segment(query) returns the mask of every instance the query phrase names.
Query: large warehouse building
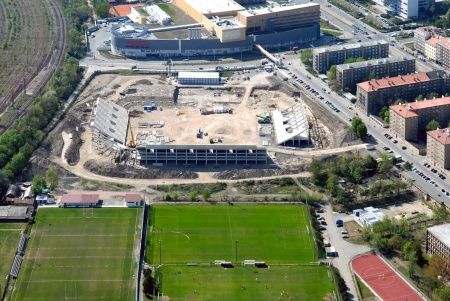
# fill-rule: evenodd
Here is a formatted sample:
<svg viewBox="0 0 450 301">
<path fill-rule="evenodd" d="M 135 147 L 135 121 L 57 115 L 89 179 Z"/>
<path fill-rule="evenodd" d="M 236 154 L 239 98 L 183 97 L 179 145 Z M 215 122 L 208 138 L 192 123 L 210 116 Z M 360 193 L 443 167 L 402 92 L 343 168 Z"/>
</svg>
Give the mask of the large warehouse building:
<svg viewBox="0 0 450 301">
<path fill-rule="evenodd" d="M 154 55 L 166 57 L 177 56 L 214 55 L 237 53 L 244 51 L 251 51 L 254 45 L 259 44 L 266 48 L 281 47 L 291 47 L 298 44 L 310 42 L 320 38 L 320 4 L 311 3 L 288 6 L 275 6 L 264 4 L 254 8 L 246 9 L 237 2 L 232 0 L 176 0 L 172 3 L 198 23 L 187 26 L 189 37 L 185 38 L 165 39 L 156 37 L 152 30 L 144 26 L 136 24 L 124 23 L 113 25 L 111 29 L 111 49 L 114 54 L 137 58 L 141 58 Z M 198 32 L 198 27 L 202 27 L 208 31 L 210 36 L 201 36 Z M 166 31 L 180 30 L 180 25 L 162 29 Z M 197 26 L 197 30 L 191 29 Z"/>
</svg>

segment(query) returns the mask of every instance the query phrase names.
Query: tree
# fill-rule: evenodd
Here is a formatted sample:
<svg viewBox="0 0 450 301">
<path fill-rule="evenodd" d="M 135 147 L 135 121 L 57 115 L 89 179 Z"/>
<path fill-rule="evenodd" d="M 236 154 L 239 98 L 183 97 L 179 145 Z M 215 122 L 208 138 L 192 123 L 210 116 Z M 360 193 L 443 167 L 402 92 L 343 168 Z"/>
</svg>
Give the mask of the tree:
<svg viewBox="0 0 450 301">
<path fill-rule="evenodd" d="M 446 286 L 441 286 L 434 291 L 432 297 L 433 295 L 433 300 L 440 301 L 446 301 L 450 300 L 450 287 Z"/>
<path fill-rule="evenodd" d="M 99 18 L 105 18 L 109 16 L 109 11 L 110 7 L 108 3 L 104 2 L 101 2 L 95 6 L 95 12 Z"/>
<path fill-rule="evenodd" d="M 377 79 L 377 74 L 376 76 L 375 70 L 371 70 L 369 74 L 368 79 L 369 80 Z"/>
<path fill-rule="evenodd" d="M 410 171 L 411 170 L 413 166 L 412 163 L 411 163 L 408 161 L 407 160 L 403 166 L 405 169 L 406 170 Z"/>
<path fill-rule="evenodd" d="M 325 185 L 327 178 L 327 174 L 319 160 L 313 159 L 309 167 L 309 172 L 311 173 L 311 177 L 312 181 L 315 185 L 321 186 Z"/>
<path fill-rule="evenodd" d="M 202 197 L 204 201 L 208 201 L 211 196 L 212 193 L 211 192 L 208 188 L 205 188 L 202 192 Z"/>
<path fill-rule="evenodd" d="M 327 73 L 328 80 L 331 81 L 335 81 L 336 79 L 336 65 L 332 65 L 329 69 Z"/>
<path fill-rule="evenodd" d="M 197 191 L 193 190 L 191 190 L 187 195 L 187 197 L 190 202 L 194 202 L 197 201 L 198 195 Z"/>
<path fill-rule="evenodd" d="M 57 172 L 55 166 L 50 166 L 46 171 L 45 176 L 46 184 L 47 182 L 50 190 L 54 190 L 57 188 L 59 180 Z"/>
<path fill-rule="evenodd" d="M 390 112 L 388 107 L 386 106 L 382 107 L 382 108 L 379 113 L 379 117 L 383 119 L 385 122 L 389 122 L 390 116 Z"/>
<path fill-rule="evenodd" d="M 385 153 L 381 153 L 380 156 L 380 160 L 377 165 L 377 171 L 382 175 L 387 175 L 391 170 L 393 166 L 393 159 L 389 154 Z"/>
<path fill-rule="evenodd" d="M 313 53 L 311 48 L 307 49 L 305 49 L 301 51 L 300 57 L 303 64 L 307 66 L 312 67 L 312 63 Z"/>
<path fill-rule="evenodd" d="M 450 281 L 450 259 L 441 257 L 442 256 L 435 255 L 430 258 L 430 259 L 424 273 L 425 273 L 425 275 L 431 278 L 439 278 L 444 282 Z"/>
<path fill-rule="evenodd" d="M 418 95 L 415 99 L 417 101 L 423 101 L 424 100 L 424 96 L 422 94 Z"/>
<path fill-rule="evenodd" d="M 431 99 L 438 98 L 440 95 L 438 93 L 434 92 L 431 92 L 426 95 L 427 99 Z"/>
<path fill-rule="evenodd" d="M 377 167 L 377 163 L 375 159 L 369 154 L 365 157 L 364 162 L 364 167 L 367 169 L 375 169 Z"/>
<path fill-rule="evenodd" d="M 338 181 L 338 177 L 337 175 L 333 173 L 329 173 L 327 179 L 326 183 L 326 187 L 332 196 L 334 196 L 336 195 L 338 186 L 337 187 Z"/>
<path fill-rule="evenodd" d="M 355 134 L 356 136 L 360 138 L 364 138 L 367 134 L 367 129 L 365 125 L 359 117 L 354 117 L 351 122 L 352 130 Z"/>
<path fill-rule="evenodd" d="M 34 177 L 32 182 L 33 188 L 33 193 L 35 194 L 39 194 L 43 191 L 42 190 L 46 188 L 47 186 L 45 179 L 41 176 L 37 175 L 35 176 Z"/>
<path fill-rule="evenodd" d="M 438 129 L 440 126 L 439 122 L 434 119 L 430 121 L 426 126 L 426 130 L 428 131 L 432 131 Z"/>
<path fill-rule="evenodd" d="M 436 205 L 433 209 L 433 219 L 434 219 L 439 223 L 445 223 L 450 221 L 450 213 L 446 207 L 445 205 Z"/>
</svg>

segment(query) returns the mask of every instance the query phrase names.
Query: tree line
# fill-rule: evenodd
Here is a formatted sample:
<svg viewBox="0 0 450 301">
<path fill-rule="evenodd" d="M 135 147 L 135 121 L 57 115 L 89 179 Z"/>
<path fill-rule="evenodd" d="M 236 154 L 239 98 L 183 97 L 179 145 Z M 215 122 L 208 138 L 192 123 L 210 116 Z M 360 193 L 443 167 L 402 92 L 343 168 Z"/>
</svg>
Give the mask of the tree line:
<svg viewBox="0 0 450 301">
<path fill-rule="evenodd" d="M 69 28 L 68 53 L 65 58 L 61 69 L 54 74 L 47 84 L 42 95 L 37 97 L 24 115 L 16 120 L 13 125 L 0 136 L 0 185 L 3 189 L 8 183 L 8 180 L 13 180 L 18 176 L 28 163 L 34 149 L 38 147 L 45 135 L 45 129 L 49 123 L 61 108 L 63 104 L 73 92 L 81 79 L 83 70 L 79 65 L 78 59 L 84 55 L 84 47 L 82 39 L 74 38 L 74 31 L 79 33 L 84 25 L 84 21 L 89 17 L 89 9 L 83 0 L 61 0 L 64 10 L 65 17 Z"/>
</svg>

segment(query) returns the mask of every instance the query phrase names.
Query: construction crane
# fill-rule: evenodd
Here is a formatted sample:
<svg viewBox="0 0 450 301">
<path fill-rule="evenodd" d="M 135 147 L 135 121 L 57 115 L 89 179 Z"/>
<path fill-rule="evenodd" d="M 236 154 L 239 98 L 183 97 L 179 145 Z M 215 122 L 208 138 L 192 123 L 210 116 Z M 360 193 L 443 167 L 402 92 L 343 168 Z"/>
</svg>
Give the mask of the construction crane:
<svg viewBox="0 0 450 301">
<path fill-rule="evenodd" d="M 128 119 L 128 126 L 130 138 L 130 141 L 128 145 L 131 148 L 136 148 L 136 144 L 134 135 L 131 124 L 130 120 L 130 116 Z"/>
</svg>

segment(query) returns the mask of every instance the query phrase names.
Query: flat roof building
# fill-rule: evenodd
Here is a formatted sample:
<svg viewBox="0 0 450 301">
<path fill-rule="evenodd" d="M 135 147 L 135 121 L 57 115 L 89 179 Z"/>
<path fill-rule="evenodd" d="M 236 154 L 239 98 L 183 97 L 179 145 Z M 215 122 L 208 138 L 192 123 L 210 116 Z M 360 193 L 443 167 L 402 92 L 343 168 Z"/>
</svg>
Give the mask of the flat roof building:
<svg viewBox="0 0 450 301">
<path fill-rule="evenodd" d="M 382 107 L 391 105 L 396 101 L 400 99 L 404 101 L 409 101 L 413 100 L 419 95 L 426 95 L 433 92 L 441 95 L 450 92 L 450 78 L 448 74 L 441 70 L 424 72 L 405 75 L 368 81 L 357 84 L 357 105 L 363 109 L 367 115 L 372 114 L 377 115 Z"/>
<path fill-rule="evenodd" d="M 216 85 L 220 84 L 220 76 L 219 72 L 196 72 L 184 71 L 178 73 L 178 83 L 182 85 Z"/>
<path fill-rule="evenodd" d="M 445 126 L 448 124 L 450 117 L 450 97 L 439 98 L 408 103 L 390 106 L 390 116 L 389 120 L 390 128 L 393 132 L 401 138 L 408 141 L 418 141 L 426 139 L 426 125 L 432 120 L 438 121 L 441 126 Z"/>
<path fill-rule="evenodd" d="M 366 207 L 362 209 L 357 209 L 353 210 L 353 214 L 357 221 L 361 224 L 366 227 L 370 227 L 377 222 L 382 221 L 385 216 L 384 213 L 380 211 L 380 209 L 372 207 Z"/>
<path fill-rule="evenodd" d="M 370 79 L 396 76 L 403 75 L 415 72 L 415 57 L 409 56 L 402 57 L 384 58 L 365 61 L 346 64 L 337 65 L 336 72 L 336 80 L 340 91 L 348 91 L 354 93 L 356 92 L 356 84 Z"/>
<path fill-rule="evenodd" d="M 71 194 L 64 194 L 61 199 L 60 203 L 60 207 L 65 207 L 63 208 L 72 207 L 95 207 L 100 206 L 101 203 L 99 199 L 99 195 L 97 194 L 74 193 L 69 193 Z"/>
<path fill-rule="evenodd" d="M 427 229 L 426 250 L 427 254 L 432 255 L 437 255 L 450 260 L 450 223 L 434 226 Z"/>
<path fill-rule="evenodd" d="M 355 58 L 361 57 L 365 59 L 369 59 L 384 58 L 389 56 L 389 43 L 384 40 L 374 41 L 361 43 L 340 45 L 329 47 L 313 48 L 313 68 L 320 73 L 325 73 L 333 65 L 343 64 L 347 59 L 352 57 Z"/>
<path fill-rule="evenodd" d="M 450 167 L 450 128 L 446 128 L 442 129 L 438 129 L 433 131 L 427 131 L 427 159 L 435 166 L 440 168 L 449 169 Z"/>
<path fill-rule="evenodd" d="M 34 211 L 34 207 L 30 206 L 29 207 L 25 206 L 0 206 L 0 221 L 27 221 L 32 219 Z"/>
</svg>

